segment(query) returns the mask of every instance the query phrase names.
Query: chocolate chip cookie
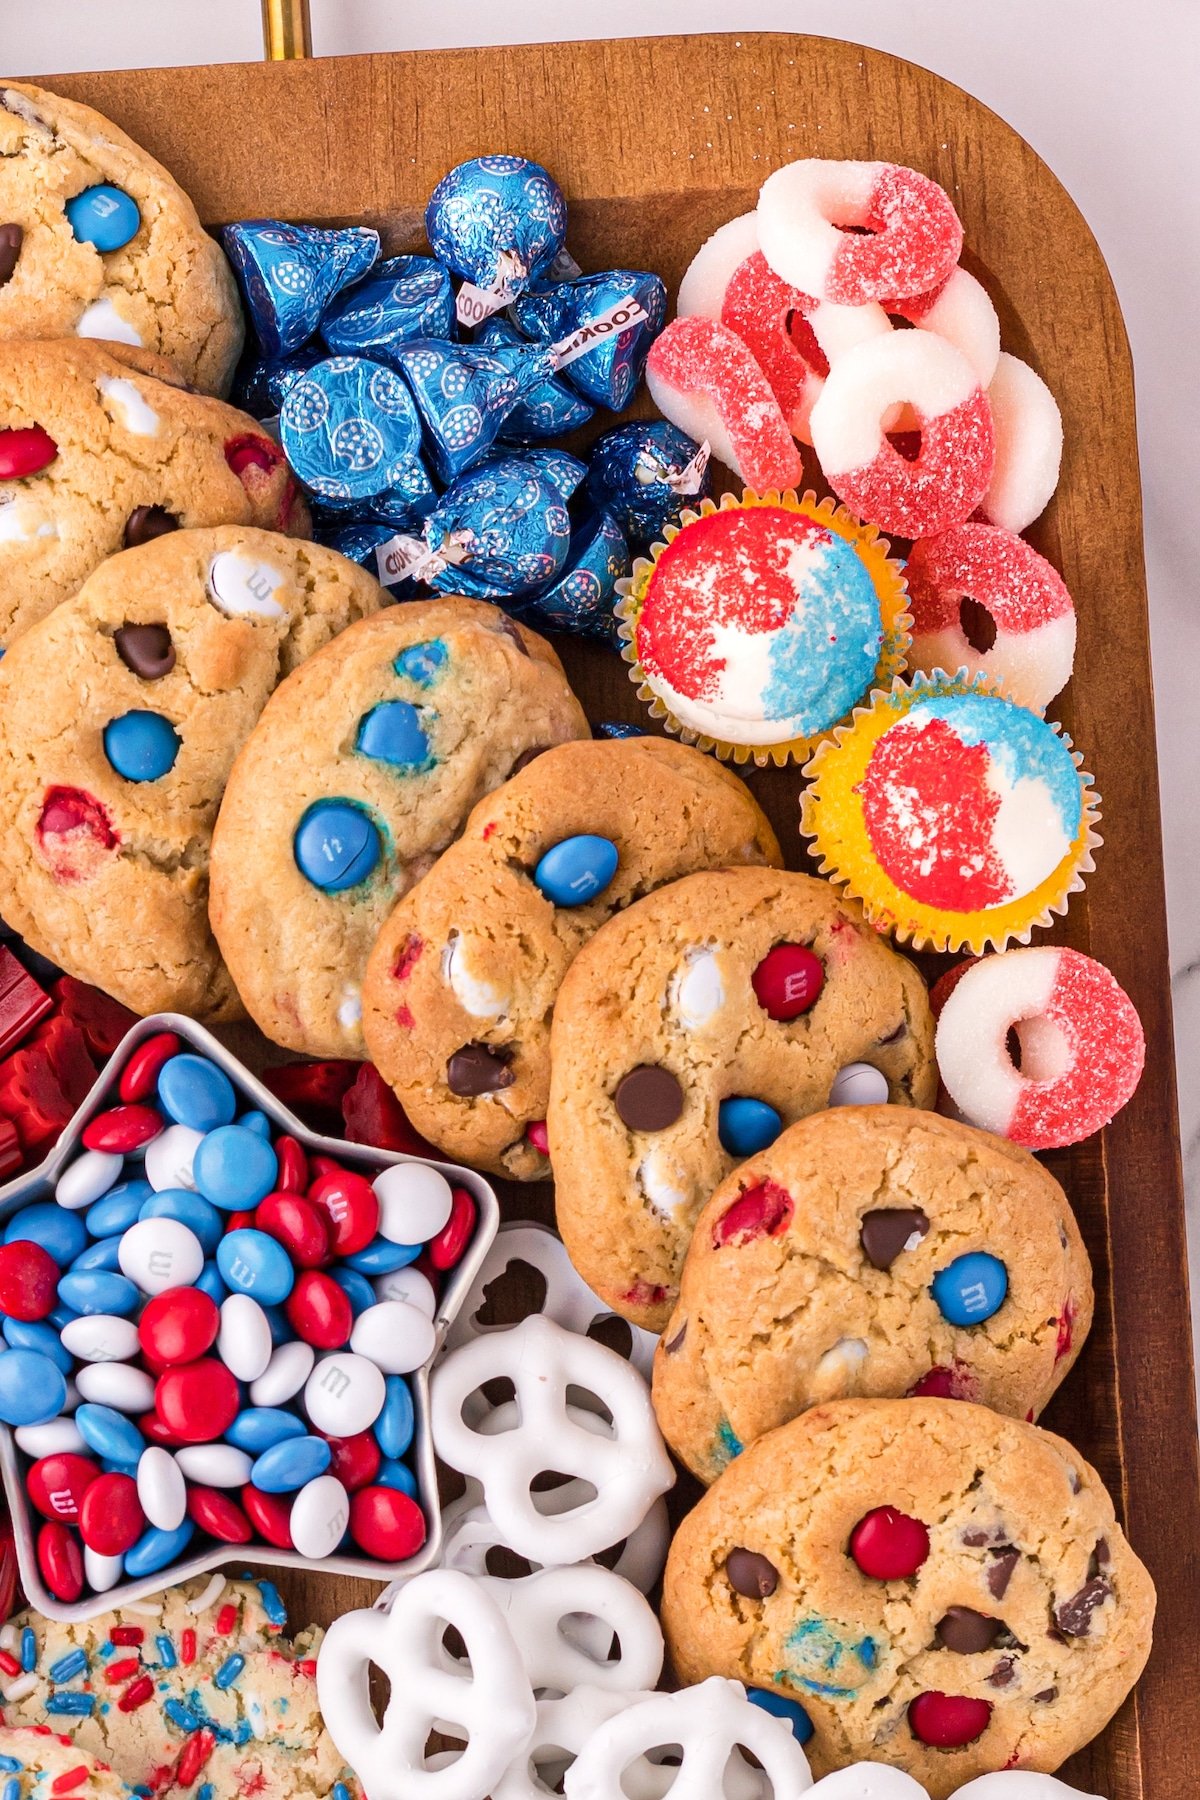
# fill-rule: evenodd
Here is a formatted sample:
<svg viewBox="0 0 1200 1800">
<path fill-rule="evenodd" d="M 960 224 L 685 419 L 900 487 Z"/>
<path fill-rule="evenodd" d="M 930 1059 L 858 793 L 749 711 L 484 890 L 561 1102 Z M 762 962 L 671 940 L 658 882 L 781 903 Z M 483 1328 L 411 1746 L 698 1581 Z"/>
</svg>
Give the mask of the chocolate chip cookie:
<svg viewBox="0 0 1200 1800">
<path fill-rule="evenodd" d="M 211 910 L 213 929 L 247 1010 L 267 1036 L 288 1047 L 320 1056 L 355 1057 L 363 1054 L 361 985 L 373 942 L 395 904 L 458 834 L 471 808 L 532 751 L 588 733 L 587 722 L 553 651 L 544 640 L 490 604 L 453 597 L 398 605 L 354 627 L 281 685 L 233 767 L 213 842 Z"/>
<path fill-rule="evenodd" d="M 816 1776 L 863 1758 L 903 1768 L 940 1800 L 980 1773 L 1008 1768 L 1050 1772 L 1102 1729 L 1136 1681 L 1149 1653 L 1155 1596 L 1148 1572 L 1128 1545 L 1098 1474 L 1062 1438 L 977 1405 L 940 1399 L 843 1400 L 815 1407 L 760 1439 L 735 1460 L 682 1524 L 671 1547 L 664 1583 L 663 1621 L 677 1674 L 686 1683 L 724 1674 L 801 1703 L 816 1729 L 804 1748 Z"/>
<path fill-rule="evenodd" d="M 106 556 L 178 527 L 247 524 L 309 537 L 308 509 L 280 449 L 250 417 L 219 401 L 184 390 L 163 358 L 117 345 L 65 340 L 45 343 L 0 343 L 0 649 L 80 587 Z"/>
<path fill-rule="evenodd" d="M 167 356 L 184 379 L 205 393 L 226 394 L 242 343 L 243 327 L 235 282 L 221 249 L 203 228 L 191 201 L 166 170 L 107 119 L 90 108 L 27 83 L 0 83 L 0 339 L 95 338 L 141 347 Z"/>
<path fill-rule="evenodd" d="M 578 956 L 563 982 L 553 1022 L 548 1126 L 560 1232 L 581 1275 L 618 1313 L 645 1328 L 662 1331 L 678 1296 L 680 1272 L 696 1216 L 734 1165 L 770 1144 L 783 1128 L 863 1086 L 896 1105 L 932 1108 L 936 1095 L 933 1028 L 924 982 L 913 966 L 889 947 L 827 882 L 799 873 L 746 869 L 694 875 L 639 902 L 604 927 Z"/>
<path fill-rule="evenodd" d="M 378 610 L 384 598 L 379 585 L 355 564 L 320 546 L 241 525 L 170 533 L 105 561 L 74 596 L 19 638 L 0 663 L 0 916 L 54 962 L 143 1014 L 171 1008 L 213 1021 L 239 1015 L 241 1007 L 208 925 L 208 860 L 212 828 L 231 764 L 279 680 L 346 626 Z"/>
<path fill-rule="evenodd" d="M 576 744 L 546 751 L 476 809 L 456 843 L 397 908 L 382 931 L 369 965 L 363 1002 L 367 1048 L 419 1129 L 446 1154 L 513 1179 L 539 1179 L 547 1175 L 545 1121 L 550 1082 L 550 1025 L 561 983 L 573 958 L 604 921 L 642 895 L 696 869 L 739 863 L 779 865 L 780 850 L 766 818 L 739 779 L 700 752 L 656 737 Z"/>
<path fill-rule="evenodd" d="M 971 1127 L 924 1111 L 882 1105 L 836 1108 L 798 1122 L 727 1177 L 697 1219 L 681 1276 L 680 1301 L 657 1349 L 653 1400 L 665 1436 L 698 1477 L 711 1482 L 729 1462 L 734 1446 L 752 1442 L 813 1404 L 849 1396 L 900 1397 L 912 1392 L 975 1400 L 1016 1418 L 1036 1417 L 1074 1362 L 1090 1327 L 1093 1299 L 1090 1262 L 1060 1184 L 1027 1152 Z"/>
</svg>

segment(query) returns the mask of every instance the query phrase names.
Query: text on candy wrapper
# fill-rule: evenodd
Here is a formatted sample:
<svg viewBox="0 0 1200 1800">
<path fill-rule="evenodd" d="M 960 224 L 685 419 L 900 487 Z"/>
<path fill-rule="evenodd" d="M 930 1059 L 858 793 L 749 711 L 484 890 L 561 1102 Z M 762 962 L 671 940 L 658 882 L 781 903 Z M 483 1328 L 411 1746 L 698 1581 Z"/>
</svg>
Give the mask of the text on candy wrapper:
<svg viewBox="0 0 1200 1800">
<path fill-rule="evenodd" d="M 615 304 L 586 322 L 567 338 L 551 345 L 556 367 L 561 368 L 595 347 L 596 343 L 646 320 L 648 316 L 645 309 L 636 298 L 630 297 Z"/>
</svg>

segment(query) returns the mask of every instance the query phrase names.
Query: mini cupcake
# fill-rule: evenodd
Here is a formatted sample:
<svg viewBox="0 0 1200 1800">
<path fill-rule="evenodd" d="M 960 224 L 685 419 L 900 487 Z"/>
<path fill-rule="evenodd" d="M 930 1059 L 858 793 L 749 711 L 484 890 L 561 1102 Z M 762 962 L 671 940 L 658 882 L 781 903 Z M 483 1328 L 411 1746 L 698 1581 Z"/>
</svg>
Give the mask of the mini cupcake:
<svg viewBox="0 0 1200 1800">
<path fill-rule="evenodd" d="M 812 781 L 801 802 L 801 831 L 813 840 L 821 871 L 861 900 L 871 922 L 920 949 L 973 951 L 1028 942 L 1034 927 L 1049 925 L 1092 868 L 1100 802 L 1061 729 L 1002 695 L 986 678 L 937 676 L 882 692 L 816 752 L 804 771 Z"/>
<path fill-rule="evenodd" d="M 671 731 L 730 760 L 780 763 L 808 756 L 872 689 L 900 672 L 909 640 L 905 583 L 885 538 L 832 501 L 773 492 L 705 501 L 635 564 L 618 608 L 626 656 L 640 696 Z"/>
</svg>

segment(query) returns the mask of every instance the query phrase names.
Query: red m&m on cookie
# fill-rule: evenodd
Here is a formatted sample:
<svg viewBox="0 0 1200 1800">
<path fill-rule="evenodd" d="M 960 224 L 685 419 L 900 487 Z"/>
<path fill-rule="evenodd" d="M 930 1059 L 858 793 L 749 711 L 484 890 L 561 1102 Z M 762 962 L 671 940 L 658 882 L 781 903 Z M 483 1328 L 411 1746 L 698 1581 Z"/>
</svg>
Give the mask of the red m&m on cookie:
<svg viewBox="0 0 1200 1800">
<path fill-rule="evenodd" d="M 850 1535 L 849 1549 L 852 1558 L 865 1575 L 878 1580 L 899 1580 L 913 1575 L 929 1555 L 930 1543 L 927 1527 L 920 1521 L 888 1505 L 872 1510 L 859 1521 Z"/>
<path fill-rule="evenodd" d="M 980 1737 L 989 1724 L 992 1708 L 988 1701 L 971 1697 L 947 1695 L 937 1691 L 927 1691 L 917 1696 L 909 1705 L 908 1718 L 912 1731 L 919 1741 L 933 1748 L 952 1749 L 963 1747 Z"/>
<path fill-rule="evenodd" d="M 774 946 L 760 962 L 752 974 L 751 983 L 758 1002 L 772 1019 L 783 1022 L 796 1018 L 809 1010 L 820 995 L 824 981 L 824 969 L 820 958 L 808 946 L 792 943 L 781 943 Z"/>
</svg>

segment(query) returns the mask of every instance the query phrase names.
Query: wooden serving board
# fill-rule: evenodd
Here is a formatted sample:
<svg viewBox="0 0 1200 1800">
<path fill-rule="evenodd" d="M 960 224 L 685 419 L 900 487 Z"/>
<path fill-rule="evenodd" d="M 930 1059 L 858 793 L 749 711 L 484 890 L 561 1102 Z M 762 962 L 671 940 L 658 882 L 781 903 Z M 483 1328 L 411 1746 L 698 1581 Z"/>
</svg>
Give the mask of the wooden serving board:
<svg viewBox="0 0 1200 1800">
<path fill-rule="evenodd" d="M 570 199 L 569 247 L 585 269 L 644 267 L 660 271 L 672 289 L 697 246 L 718 224 L 750 208 L 766 173 L 799 155 L 884 159 L 917 165 L 948 188 L 965 222 L 969 261 L 999 308 L 1005 347 L 1036 366 L 1060 401 L 1067 436 L 1062 486 L 1031 538 L 1063 573 L 1080 613 L 1075 679 L 1053 709 L 1082 751 L 1103 798 L 1103 848 L 1086 890 L 1051 936 L 1103 959 L 1134 998 L 1146 1028 L 1149 1061 L 1137 1096 L 1107 1132 L 1049 1161 L 1071 1196 L 1097 1271 L 1097 1314 L 1089 1345 L 1046 1418 L 1098 1465 L 1160 1590 L 1156 1647 L 1142 1682 L 1111 1726 L 1063 1772 L 1067 1779 L 1110 1800 L 1191 1800 L 1200 1790 L 1200 1688 L 1194 1674 L 1194 1634 L 1200 1622 L 1200 1506 L 1136 440 L 1130 356 L 1117 301 L 1098 247 L 1070 197 L 1028 146 L 988 109 L 932 74 L 888 56 L 827 39 L 756 35 L 578 44 L 47 78 L 46 85 L 94 104 L 162 159 L 189 191 L 209 225 L 251 215 L 378 226 L 389 254 L 422 247 L 421 211 L 437 179 L 462 157 L 500 150 L 527 154 L 549 166 Z M 558 645 L 592 719 L 644 720 L 622 662 L 571 642 Z M 303 1575 L 284 1583 L 296 1613 L 324 1620 L 371 1597 L 364 1582 Z M 804 866 L 796 827 L 798 775 L 788 770 L 750 777 L 794 865 Z M 507 1216 L 549 1215 L 549 1191 L 508 1189 Z"/>
</svg>

